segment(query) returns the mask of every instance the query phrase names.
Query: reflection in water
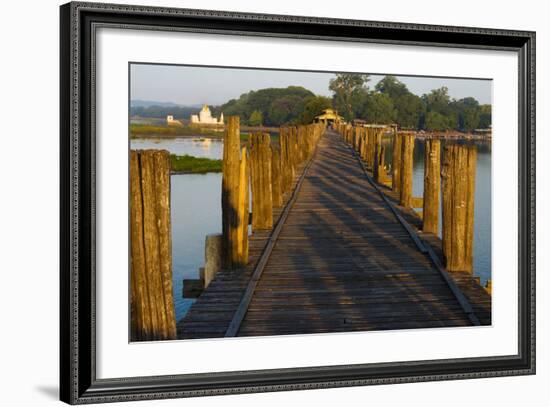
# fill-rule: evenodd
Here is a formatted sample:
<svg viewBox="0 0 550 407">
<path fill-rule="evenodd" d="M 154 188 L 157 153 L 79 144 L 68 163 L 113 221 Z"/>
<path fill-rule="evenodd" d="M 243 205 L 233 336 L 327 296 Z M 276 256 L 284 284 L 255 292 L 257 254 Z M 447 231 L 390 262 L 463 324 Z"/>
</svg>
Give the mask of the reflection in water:
<svg viewBox="0 0 550 407">
<path fill-rule="evenodd" d="M 178 155 L 189 155 L 203 158 L 221 159 L 223 152 L 223 143 L 221 139 L 206 138 L 198 137 L 185 137 L 180 138 L 136 139 L 131 139 L 131 149 L 167 149 L 170 153 Z"/>
<path fill-rule="evenodd" d="M 177 319 L 180 320 L 195 300 L 182 298 L 183 278 L 198 278 L 198 269 L 204 265 L 204 242 L 207 234 L 221 233 L 221 173 L 210 173 L 208 174 L 195 174 L 171 175 L 172 252 L 173 260 L 174 298 Z M 491 277 L 491 153 L 489 144 L 478 144 L 475 208 L 474 272 L 484 282 Z M 131 149 L 165 149 L 174 154 L 182 155 L 186 154 L 195 156 L 220 159 L 223 152 L 223 143 L 216 139 L 206 142 L 199 138 L 177 138 L 173 139 L 132 139 Z M 422 196 L 424 165 L 424 148 L 423 141 L 417 140 L 415 144 L 414 157 L 413 190 L 414 196 Z M 391 143 L 387 143 L 386 162 L 391 162 Z"/>
</svg>

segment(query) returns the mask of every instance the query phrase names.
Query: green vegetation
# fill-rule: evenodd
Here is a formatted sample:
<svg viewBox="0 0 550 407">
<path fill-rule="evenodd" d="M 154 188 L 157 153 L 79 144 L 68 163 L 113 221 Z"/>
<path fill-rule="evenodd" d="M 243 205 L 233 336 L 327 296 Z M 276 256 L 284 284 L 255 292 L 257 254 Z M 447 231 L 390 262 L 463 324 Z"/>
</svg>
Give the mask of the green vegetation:
<svg viewBox="0 0 550 407">
<path fill-rule="evenodd" d="M 194 136 L 198 135 L 211 137 L 215 138 L 219 138 L 223 136 L 223 131 L 215 131 L 211 129 L 191 126 L 157 126 L 142 124 L 130 124 L 130 134 L 133 139 L 134 137 L 147 136 L 173 137 L 182 136 Z"/>
<path fill-rule="evenodd" d="M 254 111 L 253 111 L 249 118 L 248 122 L 250 126 L 258 126 L 262 125 L 263 119 L 263 115 L 261 111 L 257 110 L 256 110 Z"/>
<path fill-rule="evenodd" d="M 171 155 L 171 167 L 172 171 L 182 173 L 197 173 L 220 172 L 222 171 L 222 160 L 211 159 L 207 158 L 202 158 L 186 155 L 181 156 L 175 155 Z"/>
<path fill-rule="evenodd" d="M 333 102 L 334 106 L 347 121 L 351 121 L 361 115 L 360 112 L 364 107 L 368 93 L 368 89 L 367 84 L 369 80 L 369 75 L 359 74 L 337 74 L 335 78 L 331 79 L 329 83 L 329 88 L 333 93 Z"/>
<path fill-rule="evenodd" d="M 332 107 L 332 102 L 330 98 L 322 96 L 313 96 L 305 99 L 303 109 L 298 118 L 298 122 L 302 124 L 309 124 L 313 122 L 316 116 L 320 114 L 325 109 Z"/>
<path fill-rule="evenodd" d="M 253 91 L 243 94 L 237 99 L 233 99 L 224 104 L 213 109 L 216 116 L 222 111 L 225 117 L 232 115 L 238 115 L 241 119 L 241 125 L 245 125 L 256 126 L 260 124 L 267 126 L 279 126 L 287 124 L 299 124 L 302 113 L 307 102 L 316 97 L 312 92 L 302 87 L 296 86 L 290 86 L 286 88 L 270 88 Z"/>
<path fill-rule="evenodd" d="M 466 132 L 479 128 L 488 128 L 491 124 L 491 105 L 480 105 L 476 99 L 469 97 L 457 100 L 451 99 L 448 93 L 448 88 L 442 87 L 420 97 L 409 91 L 406 85 L 393 76 L 389 75 L 383 78 L 372 91 L 368 88 L 369 76 L 361 74 L 337 74 L 335 78 L 330 81 L 329 88 L 333 93 L 332 102 L 334 106 L 346 120 L 361 119 L 365 120 L 369 123 L 396 123 L 402 128 L 435 131 L 457 130 Z"/>
</svg>

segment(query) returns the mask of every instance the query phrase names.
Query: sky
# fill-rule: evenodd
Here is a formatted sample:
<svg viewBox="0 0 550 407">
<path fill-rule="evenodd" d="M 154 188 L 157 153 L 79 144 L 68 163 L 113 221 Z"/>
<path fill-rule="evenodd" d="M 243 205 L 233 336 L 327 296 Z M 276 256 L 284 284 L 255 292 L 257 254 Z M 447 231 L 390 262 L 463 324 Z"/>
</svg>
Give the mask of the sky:
<svg viewBox="0 0 550 407">
<path fill-rule="evenodd" d="M 335 73 L 270 70 L 206 67 L 174 65 L 132 64 L 130 78 L 131 100 L 143 100 L 159 102 L 171 102 L 182 105 L 219 105 L 250 91 L 271 87 L 303 86 L 318 95 L 331 96 L 328 86 L 330 79 L 334 77 Z M 482 104 L 490 104 L 492 97 L 492 81 L 485 79 L 467 79 L 402 76 L 392 73 L 409 88 L 411 92 L 420 96 L 442 86 L 448 86 L 450 98 L 459 99 L 472 96 Z M 371 74 L 371 79 L 368 86 L 372 89 L 385 74 Z"/>
</svg>

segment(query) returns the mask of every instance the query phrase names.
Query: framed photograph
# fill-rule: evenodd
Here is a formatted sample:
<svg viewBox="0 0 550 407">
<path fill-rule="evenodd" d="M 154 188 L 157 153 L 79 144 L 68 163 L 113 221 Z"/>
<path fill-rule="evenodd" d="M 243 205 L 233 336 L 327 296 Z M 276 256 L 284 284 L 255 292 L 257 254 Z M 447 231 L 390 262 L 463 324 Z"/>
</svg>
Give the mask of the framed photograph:
<svg viewBox="0 0 550 407">
<path fill-rule="evenodd" d="M 505 30 L 72 2 L 60 7 L 61 107 L 61 300 L 61 401 L 74 404 L 501 376 L 535 374 L 535 33 Z"/>
</svg>

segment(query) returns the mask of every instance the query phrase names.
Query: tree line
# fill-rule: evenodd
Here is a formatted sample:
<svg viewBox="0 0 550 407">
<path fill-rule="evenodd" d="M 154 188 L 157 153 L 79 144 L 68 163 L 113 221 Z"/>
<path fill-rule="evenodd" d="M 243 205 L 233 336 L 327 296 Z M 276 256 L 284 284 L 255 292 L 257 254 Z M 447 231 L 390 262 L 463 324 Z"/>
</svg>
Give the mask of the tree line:
<svg viewBox="0 0 550 407">
<path fill-rule="evenodd" d="M 362 119 L 369 123 L 397 123 L 401 128 L 418 130 L 439 131 L 455 130 L 466 131 L 482 128 L 489 128 L 491 124 L 491 104 L 480 104 L 473 96 L 456 100 L 449 96 L 447 87 L 441 87 L 421 96 L 416 95 L 409 91 L 406 85 L 391 75 L 386 76 L 371 89 L 367 86 L 370 79 L 369 75 L 361 74 L 338 74 L 329 82 L 329 89 L 333 92 L 332 104 L 346 120 Z"/>
</svg>

